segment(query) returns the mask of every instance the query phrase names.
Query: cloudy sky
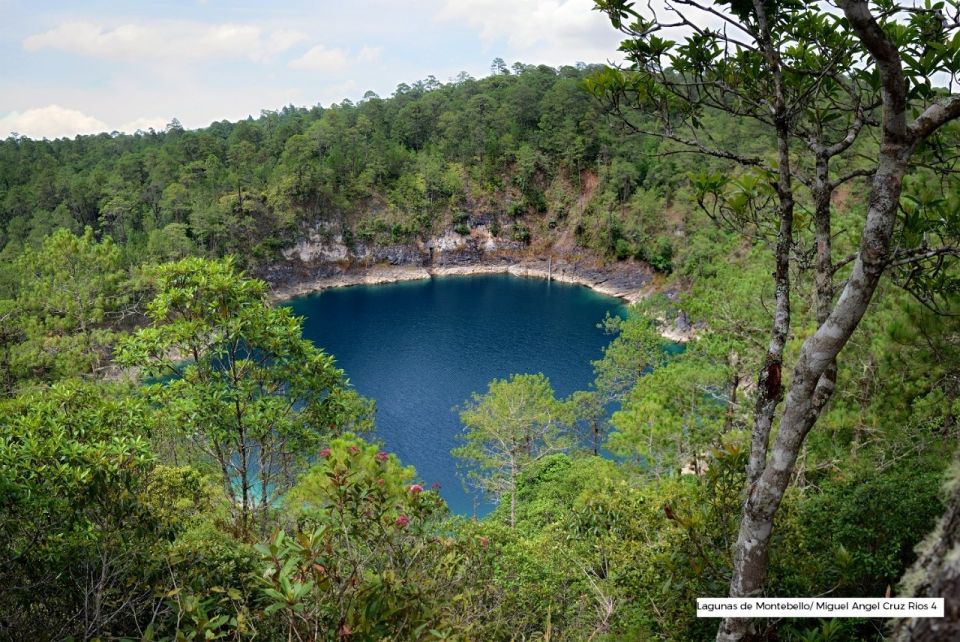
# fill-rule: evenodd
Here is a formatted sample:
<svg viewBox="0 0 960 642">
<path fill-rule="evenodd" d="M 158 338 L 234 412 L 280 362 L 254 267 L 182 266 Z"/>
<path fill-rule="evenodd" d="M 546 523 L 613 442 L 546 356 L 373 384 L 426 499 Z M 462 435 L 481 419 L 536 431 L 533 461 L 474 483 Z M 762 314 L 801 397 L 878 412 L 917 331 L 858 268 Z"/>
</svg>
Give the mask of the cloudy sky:
<svg viewBox="0 0 960 642">
<path fill-rule="evenodd" d="M 153 127 L 161 128 L 175 116 L 188 128 L 202 127 L 217 119 L 235 120 L 289 104 L 301 106 L 359 99 L 368 89 L 387 97 L 400 82 L 412 82 L 432 74 L 445 83 L 463 70 L 477 77 L 488 74 L 492 58 L 553 65 L 607 61 L 615 56 L 618 39 L 604 16 L 592 10 L 592 0 L 426 0 L 345 2 L 322 0 L 170 0 L 138 1 L 0 0 L 0 138 L 14 132 L 36 138 Z"/>
</svg>

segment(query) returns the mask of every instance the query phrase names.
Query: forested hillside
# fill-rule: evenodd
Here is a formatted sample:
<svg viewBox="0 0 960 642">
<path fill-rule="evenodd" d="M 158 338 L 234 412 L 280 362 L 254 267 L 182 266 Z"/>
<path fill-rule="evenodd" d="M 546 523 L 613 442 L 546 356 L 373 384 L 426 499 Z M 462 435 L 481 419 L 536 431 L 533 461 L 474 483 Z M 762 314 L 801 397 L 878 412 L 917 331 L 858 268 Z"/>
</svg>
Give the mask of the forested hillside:
<svg viewBox="0 0 960 642">
<path fill-rule="evenodd" d="M 400 85 L 392 97 L 307 109 L 291 107 L 237 123 L 50 141 L 9 138 L 0 144 L 0 638 L 15 640 L 711 640 L 775 640 L 833 642 L 911 638 L 917 627 L 874 619 L 720 621 L 696 617 L 696 597 L 735 595 L 865 597 L 949 594 L 955 574 L 956 466 L 951 467 L 960 434 L 960 326 L 957 297 L 958 182 L 954 164 L 960 101 L 927 77 L 958 70 L 960 57 L 917 55 L 930 34 L 929 12 L 884 13 L 887 3 L 844 2 L 844 18 L 792 3 L 731 4 L 726 15 L 754 44 L 739 48 L 725 32 L 666 42 L 628 3 L 598 2 L 624 36 L 625 68 L 502 65 L 486 78 Z M 372 437 L 377 401 L 360 396 L 331 356 L 302 336 L 302 320 L 270 299 L 270 285 L 253 277 L 286 260 L 281 252 L 318 230 L 352 244 L 387 246 L 447 233 L 468 236 L 479 220 L 532 255 L 577 250 L 609 263 L 647 261 L 659 273 L 648 295 L 623 318 L 598 319 L 611 336 L 589 387 L 560 398 L 544 375 L 524 372 L 493 382 L 459 405 L 465 478 L 499 504 L 481 520 L 450 515 L 439 494 Z M 681 347 L 662 336 L 675 318 L 687 319 L 694 337 Z M 949 637 L 960 623 L 952 616 L 939 622 Z"/>
<path fill-rule="evenodd" d="M 466 234 L 472 216 L 492 217 L 496 233 L 527 244 L 534 238 L 550 241 L 567 231 L 580 244 L 610 256 L 649 258 L 668 268 L 666 226 L 661 219 L 665 194 L 683 181 L 673 158 L 655 160 L 646 154 L 656 149 L 657 141 L 623 138 L 581 84 L 593 68 L 514 65 L 512 72 L 497 61 L 494 74 L 478 81 L 464 74 L 454 82 L 442 84 L 433 78 L 399 86 L 389 99 L 368 94 L 362 101 L 309 109 L 289 107 L 238 123 L 218 122 L 201 130 L 185 131 L 174 121 L 165 131 L 44 141 L 10 138 L 0 143 L 0 217 L 6 261 L 60 227 L 80 233 L 86 225 L 120 244 L 128 261 L 173 259 L 196 254 L 215 257 L 235 253 L 250 266 L 278 259 L 280 249 L 301 238 L 304 228 L 320 224 L 348 239 L 385 244 L 406 242 L 451 228 Z M 738 133 L 724 127 L 732 142 Z"/>
</svg>

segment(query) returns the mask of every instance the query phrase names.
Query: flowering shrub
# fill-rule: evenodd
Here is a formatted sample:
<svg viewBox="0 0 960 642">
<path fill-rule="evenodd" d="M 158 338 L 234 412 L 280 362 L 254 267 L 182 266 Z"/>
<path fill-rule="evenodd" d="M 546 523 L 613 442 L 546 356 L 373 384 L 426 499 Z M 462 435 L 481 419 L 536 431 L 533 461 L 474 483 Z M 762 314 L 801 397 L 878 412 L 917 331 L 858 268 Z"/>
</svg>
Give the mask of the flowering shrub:
<svg viewBox="0 0 960 642">
<path fill-rule="evenodd" d="M 425 594 L 438 584 L 430 575 L 439 556 L 455 545 L 451 539 L 439 537 L 438 520 L 447 510 L 438 494 L 413 481 L 414 469 L 402 466 L 395 456 L 387 454 L 353 435 L 336 438 L 321 453 L 322 457 L 288 494 L 285 501 L 298 526 L 293 534 L 280 530 L 269 543 L 256 547 L 265 564 L 263 593 L 269 602 L 265 612 L 279 616 L 292 639 L 415 639 L 421 636 L 413 630 L 431 622 L 430 598 Z"/>
</svg>

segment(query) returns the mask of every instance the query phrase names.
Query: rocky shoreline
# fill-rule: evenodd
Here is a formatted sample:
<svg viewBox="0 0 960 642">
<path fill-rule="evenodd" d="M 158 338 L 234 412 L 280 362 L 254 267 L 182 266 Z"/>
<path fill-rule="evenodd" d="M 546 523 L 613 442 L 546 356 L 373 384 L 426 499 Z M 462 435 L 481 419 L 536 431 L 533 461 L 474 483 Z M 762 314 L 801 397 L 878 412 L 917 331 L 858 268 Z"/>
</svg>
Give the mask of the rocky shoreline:
<svg viewBox="0 0 960 642">
<path fill-rule="evenodd" d="M 582 285 L 600 293 L 634 303 L 659 290 L 654 271 L 648 264 L 636 261 L 608 262 L 581 248 L 535 249 L 524 244 L 492 235 L 485 221 L 478 219 L 467 235 L 448 230 L 440 235 L 406 244 L 382 245 L 360 242 L 347 243 L 342 234 L 322 224 L 305 231 L 300 241 L 283 251 L 284 260 L 270 266 L 257 275 L 270 283 L 272 300 L 280 301 L 330 288 L 391 283 L 449 276 L 505 273 L 520 277 L 555 280 L 559 282 Z M 693 337 L 695 330 L 682 312 L 675 320 L 662 320 L 664 336 L 675 341 L 686 341 Z"/>
<path fill-rule="evenodd" d="M 648 266 L 634 262 L 594 265 L 582 261 L 575 262 L 565 259 L 520 259 L 501 257 L 487 261 L 461 262 L 449 265 L 425 265 L 380 263 L 372 265 L 361 265 L 326 262 L 309 266 L 296 261 L 281 265 L 276 265 L 263 275 L 271 285 L 270 298 L 275 301 L 281 301 L 331 288 L 383 284 L 443 277 L 490 274 L 507 274 L 527 278 L 551 279 L 558 282 L 582 285 L 602 294 L 619 298 L 628 303 L 634 303 L 655 292 L 654 274 Z M 661 335 L 672 341 L 687 342 L 697 333 L 683 314 L 672 321 L 662 320 Z"/>
<path fill-rule="evenodd" d="M 424 279 L 449 275 L 507 273 L 523 277 L 547 279 L 583 285 L 604 294 L 635 302 L 653 291 L 654 272 L 647 264 L 634 261 L 608 263 L 581 248 L 538 250 L 516 241 L 493 234 L 484 216 L 470 218 L 470 233 L 461 234 L 449 229 L 438 235 L 412 242 L 388 245 L 357 241 L 346 242 L 342 232 L 322 223 L 304 230 L 301 239 L 282 253 L 286 260 L 269 267 L 261 276 L 272 285 L 274 299 L 280 300 L 328 288 Z"/>
<path fill-rule="evenodd" d="M 559 282 L 583 285 L 605 295 L 620 298 L 629 303 L 634 303 L 652 292 L 653 273 L 648 267 L 633 263 L 625 263 L 612 266 L 588 267 L 564 260 L 542 259 L 506 260 L 448 265 L 405 265 L 379 264 L 368 266 L 342 266 L 335 264 L 322 265 L 310 270 L 297 270 L 298 274 L 279 279 L 275 271 L 266 275 L 272 286 L 271 297 L 275 300 L 283 300 L 330 288 L 358 285 L 371 285 L 451 276 L 505 273 L 520 277 L 547 279 Z"/>
</svg>

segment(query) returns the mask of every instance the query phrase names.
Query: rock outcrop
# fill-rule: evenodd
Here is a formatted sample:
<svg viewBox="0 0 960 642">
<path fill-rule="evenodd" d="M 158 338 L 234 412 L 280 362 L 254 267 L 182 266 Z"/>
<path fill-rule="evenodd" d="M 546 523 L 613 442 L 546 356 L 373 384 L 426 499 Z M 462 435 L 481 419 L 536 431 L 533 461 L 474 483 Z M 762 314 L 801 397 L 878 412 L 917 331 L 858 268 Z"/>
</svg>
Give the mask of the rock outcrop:
<svg viewBox="0 0 960 642">
<path fill-rule="evenodd" d="M 259 275 L 271 284 L 273 299 L 280 300 L 328 288 L 416 280 L 448 275 L 507 273 L 521 277 L 550 279 L 560 282 L 583 285 L 604 294 L 635 302 L 654 291 L 654 271 L 646 264 L 634 261 L 605 262 L 584 250 L 549 253 L 545 256 L 531 256 L 532 250 L 522 243 L 493 236 L 485 225 L 479 224 L 463 235 L 449 229 L 444 234 L 408 244 L 376 245 L 360 242 L 348 245 L 341 236 L 320 227 L 310 231 L 303 240 L 283 252 L 284 260 L 265 269 Z M 696 330 L 683 314 L 664 330 L 664 336 L 679 341 L 689 340 Z"/>
<path fill-rule="evenodd" d="M 521 277 L 540 278 L 583 285 L 602 293 L 634 302 L 648 294 L 654 273 L 647 265 L 634 262 L 621 262 L 605 265 L 596 263 L 588 256 L 577 256 L 570 258 L 530 258 L 504 251 L 489 253 L 472 244 L 466 244 L 456 250 L 435 245 L 433 253 L 420 251 L 412 246 L 389 246 L 370 251 L 364 250 L 350 256 L 349 260 L 325 261 L 323 257 L 341 255 L 331 248 L 291 252 L 287 261 L 271 266 L 260 275 L 272 284 L 273 296 L 278 300 L 328 288 L 352 285 L 385 283 L 429 278 L 437 276 L 506 273 Z M 311 261 L 302 261 L 304 254 L 315 258 Z"/>
</svg>

